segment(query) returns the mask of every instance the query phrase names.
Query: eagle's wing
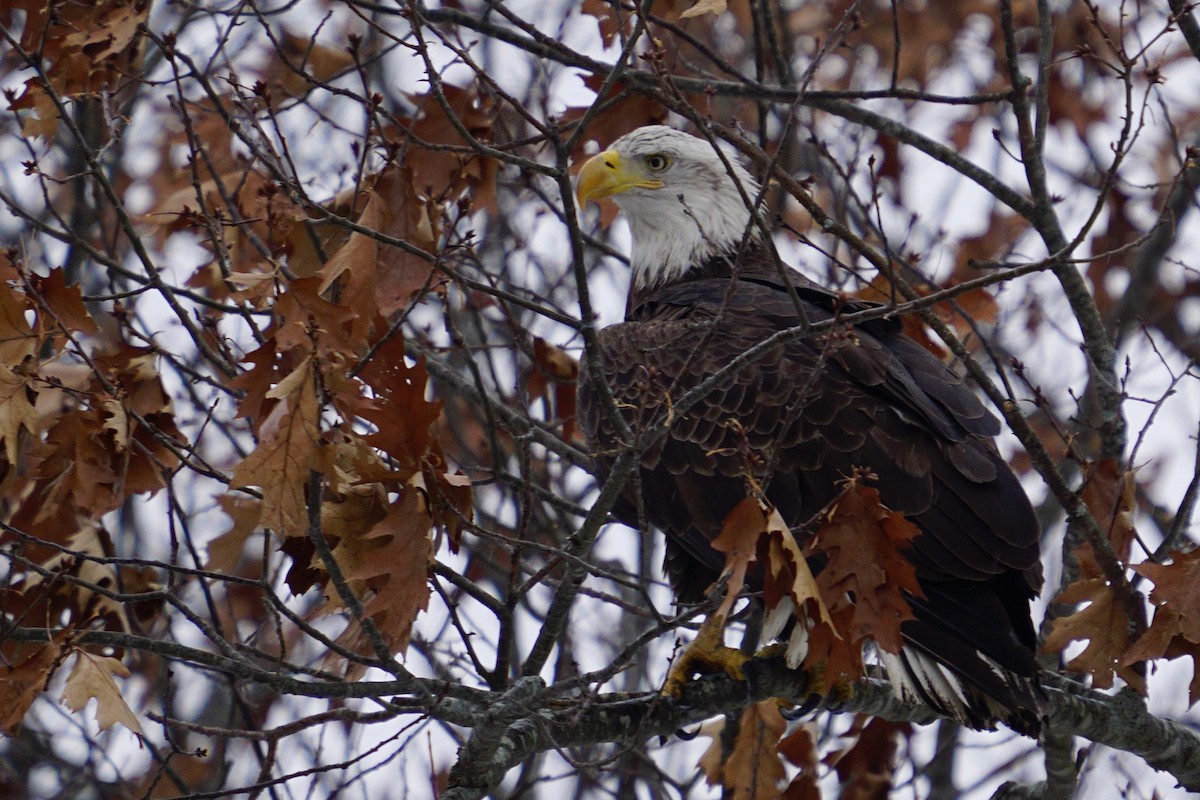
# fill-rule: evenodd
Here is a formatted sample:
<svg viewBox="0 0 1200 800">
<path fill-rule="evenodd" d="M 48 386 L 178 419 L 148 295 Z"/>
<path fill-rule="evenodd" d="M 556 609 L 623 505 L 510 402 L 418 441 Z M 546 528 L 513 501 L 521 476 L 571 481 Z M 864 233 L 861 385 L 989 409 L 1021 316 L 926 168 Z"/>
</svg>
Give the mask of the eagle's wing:
<svg viewBox="0 0 1200 800">
<path fill-rule="evenodd" d="M 648 521 L 668 532 L 667 572 L 681 600 L 698 599 L 722 568 L 723 558 L 709 546 L 730 510 L 747 495 L 745 475 L 752 474 L 790 525 L 800 526 L 838 495 L 841 481 L 863 468 L 874 474 L 883 504 L 913 520 L 922 532 L 905 553 L 914 566 L 927 599 L 909 598 L 917 619 L 902 628 L 908 642 L 981 689 L 986 697 L 955 711 L 968 723 L 985 727 L 995 715 L 989 704 L 1037 706 L 1031 680 L 1037 670 L 1027 602 L 1040 586 L 1039 527 L 1025 493 L 990 441 L 1000 426 L 956 375 L 887 320 L 790 338 L 719 381 L 693 407 L 678 409 L 675 405 L 692 389 L 778 330 L 832 318 L 837 301 L 824 292 L 803 288 L 798 309 L 793 296 L 772 280 L 713 278 L 680 282 L 644 299 L 626 322 L 601 330 L 598 338 L 605 375 L 621 413 L 635 434 L 668 423 L 667 432 L 643 451 L 641 470 L 625 491 L 616 516 L 637 527 Z M 602 464 L 611 464 L 618 438 L 586 375 L 580 386 L 580 418 Z M 947 705 L 927 696 L 919 676 L 914 691 L 936 707 Z M 1016 726 L 1036 727 L 1036 717 L 1016 720 Z"/>
</svg>

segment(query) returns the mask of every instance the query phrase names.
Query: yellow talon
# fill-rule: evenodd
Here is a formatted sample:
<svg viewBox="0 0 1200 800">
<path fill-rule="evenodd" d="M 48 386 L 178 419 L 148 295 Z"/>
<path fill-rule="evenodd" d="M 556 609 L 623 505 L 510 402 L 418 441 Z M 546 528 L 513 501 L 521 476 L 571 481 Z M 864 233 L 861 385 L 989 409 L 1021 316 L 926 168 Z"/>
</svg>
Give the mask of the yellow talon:
<svg viewBox="0 0 1200 800">
<path fill-rule="evenodd" d="M 739 650 L 725 646 L 723 636 L 725 619 L 723 615 L 714 614 L 709 616 L 702 625 L 694 640 L 684 649 L 670 669 L 662 690 L 663 695 L 679 699 L 684 686 L 696 671 L 723 672 L 736 680 L 746 680 L 742 666 L 751 658 Z"/>
</svg>

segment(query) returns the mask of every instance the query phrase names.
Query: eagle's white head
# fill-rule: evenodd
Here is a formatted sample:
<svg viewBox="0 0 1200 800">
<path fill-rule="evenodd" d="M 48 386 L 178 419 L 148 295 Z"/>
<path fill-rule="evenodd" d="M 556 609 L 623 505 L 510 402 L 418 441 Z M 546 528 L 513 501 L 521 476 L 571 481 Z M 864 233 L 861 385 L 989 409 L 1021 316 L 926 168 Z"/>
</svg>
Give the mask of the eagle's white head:
<svg viewBox="0 0 1200 800">
<path fill-rule="evenodd" d="M 627 217 L 633 241 L 631 259 L 634 288 L 647 289 L 669 283 L 713 257 L 735 252 L 747 236 L 758 237 L 758 229 L 750 227 L 751 215 L 742 192 L 752 202 L 757 201 L 759 185 L 733 154 L 723 157 L 708 141 L 664 126 L 644 126 L 616 140 L 609 149 L 588 160 L 579 172 L 577 190 L 581 207 L 591 200 L 610 196 Z"/>
</svg>

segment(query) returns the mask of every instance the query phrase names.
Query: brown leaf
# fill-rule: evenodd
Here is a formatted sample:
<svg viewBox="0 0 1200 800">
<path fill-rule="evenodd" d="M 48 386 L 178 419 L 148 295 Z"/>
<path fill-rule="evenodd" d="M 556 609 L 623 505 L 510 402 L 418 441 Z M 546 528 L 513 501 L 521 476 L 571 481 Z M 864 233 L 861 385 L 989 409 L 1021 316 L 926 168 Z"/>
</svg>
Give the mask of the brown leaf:
<svg viewBox="0 0 1200 800">
<path fill-rule="evenodd" d="M 841 639 L 812 571 L 794 535 L 782 518 L 777 509 L 771 508 L 764 522 L 766 533 L 765 548 L 760 541 L 760 559 L 766 564 L 762 574 L 765 612 L 769 614 L 786 599 L 790 600 L 793 613 L 798 619 L 797 625 L 809 630 L 816 626 L 828 631 L 834 640 Z M 798 667 L 809 650 L 798 647 L 789 647 L 786 653 L 787 664 L 792 668 Z M 793 633 L 797 643 L 807 645 L 807 639 L 797 631 Z"/>
<path fill-rule="evenodd" d="M 411 485 L 401 494 L 401 499 L 389 508 L 386 516 L 370 528 L 353 547 L 344 547 L 336 556 L 343 567 L 345 577 L 355 586 L 365 587 L 360 595 L 366 615 L 374 621 L 392 649 L 403 651 L 407 646 L 413 623 L 419 612 L 427 608 L 430 592 L 428 576 L 433 554 L 431 536 L 432 520 L 416 487 Z M 368 652 L 361 626 L 352 620 L 337 642 L 357 652 Z M 347 672 L 352 679 L 361 675 L 361 668 L 356 665 Z M 331 597 L 330 608 L 339 606 Z"/>
<path fill-rule="evenodd" d="M 374 392 L 376 400 L 361 412 L 361 417 L 376 426 L 377 431 L 367 437 L 368 443 L 389 455 L 399 470 L 397 478 L 406 481 L 420 467 L 435 444 L 431 429 L 441 410 L 441 401 L 426 401 L 428 377 L 424 364 L 418 360 L 411 368 L 407 362 L 403 341 L 396 335 L 377 347 L 359 376 Z"/>
<path fill-rule="evenodd" d="M 39 136 L 48 142 L 53 140 L 57 133 L 60 117 L 57 106 L 42 80 L 36 77 L 26 80 L 22 94 L 9 105 L 11 111 L 26 111 L 20 117 L 22 135 L 30 138 Z"/>
<path fill-rule="evenodd" d="M 766 532 L 766 509 L 757 498 L 748 495 L 724 519 L 720 534 L 710 542 L 712 549 L 725 555 L 725 562 L 721 577 L 728 577 L 725 589 L 725 596 L 719 608 L 714 612 L 714 616 L 726 618 L 744 585 L 749 563 L 755 560 L 759 538 Z"/>
<path fill-rule="evenodd" d="M 26 357 L 34 355 L 38 346 L 38 339 L 26 319 L 26 313 L 33 306 L 25 295 L 16 293 L 8 286 L 6 281 L 0 281 L 0 363 L 12 365 L 20 364 Z"/>
<path fill-rule="evenodd" d="M 790 763 L 800 768 L 799 772 L 789 783 L 782 795 L 781 800 L 822 800 L 819 785 L 819 763 L 817 742 L 818 732 L 815 724 L 810 722 L 798 726 L 778 743 L 778 752 Z"/>
<path fill-rule="evenodd" d="M 283 89 L 286 96 L 302 97 L 313 87 L 306 75 L 318 83 L 326 83 L 354 66 L 354 58 L 345 47 L 337 48 L 318 43 L 311 35 L 303 35 L 285 27 L 280 38 L 280 47 L 274 54 L 280 58 L 286 58 L 287 64 L 273 64 L 274 68 L 265 70 L 266 74 L 271 75 Z"/>
<path fill-rule="evenodd" d="M 277 347 L 281 350 L 294 350 L 301 354 L 315 353 L 318 357 L 318 364 L 336 373 L 341 365 L 365 352 L 367 344 L 366 331 L 375 316 L 359 319 L 356 310 L 345 305 L 332 302 L 322 295 L 323 287 L 318 276 L 289 281 L 275 303 L 275 335 Z M 373 305 L 369 313 L 374 314 Z"/>
<path fill-rule="evenodd" d="M 322 503 L 322 532 L 336 542 L 331 553 L 356 595 L 361 596 L 366 588 L 366 580 L 350 578 L 351 574 L 358 574 L 367 565 L 378 560 L 378 553 L 383 543 L 378 536 L 371 535 L 377 524 L 387 517 L 389 510 L 386 492 L 380 484 L 367 484 L 350 487 L 343 497 L 333 497 Z M 329 610 L 337 610 L 342 607 L 340 599 L 336 593 L 331 592 Z"/>
<path fill-rule="evenodd" d="M 43 61 L 42 70 L 54 92 L 63 97 L 97 93 L 105 89 L 114 89 L 122 79 L 127 80 L 139 57 L 139 26 L 147 21 L 150 4 L 141 0 L 99 0 L 89 3 L 49 4 L 37 0 L 11 0 L 6 6 L 24 9 L 27 14 L 20 45 L 28 52 L 37 54 Z"/>
<path fill-rule="evenodd" d="M 1172 659 L 1188 656 L 1192 659 L 1193 676 L 1189 690 L 1189 703 L 1194 704 L 1200 700 L 1200 615 L 1196 614 L 1200 606 L 1200 591 L 1196 588 L 1200 577 L 1200 550 L 1186 553 L 1173 552 L 1171 564 L 1147 562 L 1134 566 L 1133 570 L 1156 583 L 1149 600 L 1155 605 L 1153 621 L 1150 626 L 1122 657 L 1121 666 L 1131 666 L 1143 661 L 1161 658 Z"/>
<path fill-rule="evenodd" d="M 11 733 L 22 720 L 35 699 L 44 689 L 52 673 L 61 661 L 62 643 L 66 636 L 65 632 L 55 635 L 54 641 L 37 647 L 23 659 L 14 665 L 5 664 L 0 670 L 0 729 Z"/>
<path fill-rule="evenodd" d="M 620 4 L 606 2 L 602 0 L 583 0 L 581 7 L 581 12 L 596 18 L 600 34 L 605 47 L 610 46 L 616 37 L 622 26 L 622 19 L 627 24 L 634 16 L 630 14 L 625 14 L 618 18 Z"/>
<path fill-rule="evenodd" d="M 66 286 L 65 271 L 61 268 L 54 268 L 44 277 L 35 274 L 27 276 L 29 283 L 37 297 L 47 306 L 53 319 L 48 321 L 53 325 L 48 325 L 39 312 L 39 321 L 43 330 L 58 325 L 75 334 L 96 335 L 100 329 L 84 305 L 79 285 Z"/>
<path fill-rule="evenodd" d="M 50 428 L 46 436 L 47 454 L 37 472 L 38 490 L 29 500 L 33 523 L 42 522 L 60 511 L 72 510 L 95 520 L 119 506 L 120 500 L 114 492 L 117 476 L 113 463 L 114 454 L 108 447 L 103 415 L 96 409 L 80 409 L 64 415 Z"/>
<path fill-rule="evenodd" d="M 1007 258 L 1025 231 L 1029 229 L 1029 221 L 1018 214 L 1007 214 L 997 210 L 993 210 L 982 233 L 976 236 L 964 238 L 959 242 L 956 260 L 955 276 L 959 279 L 979 274 L 973 267 L 973 262 L 993 262 Z"/>
<path fill-rule="evenodd" d="M 725 12 L 727 8 L 727 0 L 698 0 L 694 5 L 681 13 L 679 17 L 685 19 L 699 16 L 706 14 L 719 15 Z"/>
<path fill-rule="evenodd" d="M 36 397 L 34 383 L 29 375 L 14 370 L 7 365 L 0 363 L 0 439 L 4 444 L 4 452 L 9 464 L 16 465 L 20 464 L 19 451 L 21 430 L 26 430 L 30 436 L 36 436 L 41 432 L 40 417 L 34 404 Z"/>
<path fill-rule="evenodd" d="M 1171 606 L 1181 615 L 1180 633 L 1191 642 L 1200 644 L 1200 550 L 1193 550 L 1186 553 L 1174 552 L 1170 564 L 1159 564 L 1151 562 L 1144 562 L 1133 567 L 1134 571 L 1155 583 L 1149 599 L 1157 606 Z"/>
<path fill-rule="evenodd" d="M 1136 478 L 1133 470 L 1120 472 L 1116 460 L 1106 459 L 1095 465 L 1081 491 L 1081 498 L 1109 540 L 1116 557 L 1124 564 L 1128 563 L 1136 531 L 1134 525 L 1134 516 L 1136 509 Z M 1104 573 L 1090 544 L 1085 542 L 1074 552 L 1080 566 L 1080 576 L 1087 578 L 1101 578 Z"/>
<path fill-rule="evenodd" d="M 564 437 L 571 438 L 575 432 L 576 399 L 575 390 L 580 363 L 563 349 L 546 341 L 540 337 L 533 337 L 533 363 L 525 374 L 525 386 L 531 400 L 541 398 L 545 404 L 547 417 L 562 420 Z"/>
<path fill-rule="evenodd" d="M 1113 590 L 1103 578 L 1089 578 L 1073 583 L 1061 592 L 1054 602 L 1067 604 L 1088 603 L 1085 607 L 1055 620 L 1043 646 L 1044 653 L 1059 653 L 1073 641 L 1088 640 L 1085 650 L 1068 662 L 1066 668 L 1091 674 L 1096 688 L 1112 688 L 1115 674 L 1141 693 L 1145 691 L 1144 678 L 1134 670 L 1122 664 L 1122 658 L 1129 649 L 1129 619 L 1123 603 L 1117 599 Z"/>
<path fill-rule="evenodd" d="M 908 723 L 893 722 L 879 718 L 868 718 L 858 717 L 850 733 L 857 734 L 855 742 L 849 747 L 830 754 L 825 760 L 833 764 L 840 779 L 841 787 L 840 800 L 887 800 L 890 795 L 900 738 L 911 736 L 912 726 Z"/>
<path fill-rule="evenodd" d="M 212 540 L 207 547 L 208 558 L 206 564 L 206 569 L 223 574 L 235 574 L 235 568 L 243 553 L 247 540 L 259 527 L 262 504 L 259 499 L 230 494 L 218 496 L 217 501 L 233 524 L 230 529 Z"/>
<path fill-rule="evenodd" d="M 92 698 L 97 701 L 96 718 L 101 731 L 107 730 L 118 722 L 140 736 L 142 732 L 136 717 L 122 696 L 113 676 L 128 678 L 131 674 L 128 668 L 115 658 L 95 655 L 81 649 L 76 649 L 76 662 L 67 680 L 62 697 L 64 704 L 73 711 L 80 712 Z"/>
<path fill-rule="evenodd" d="M 721 726 L 717 726 L 704 733 L 713 737 L 712 743 L 699 762 L 710 785 L 720 784 L 726 790 L 723 796 L 737 800 L 776 800 L 780 795 L 780 786 L 787 776 L 776 745 L 787 726 L 774 699 L 768 699 L 748 706 L 743 710 L 733 748 L 722 764 Z"/>
<path fill-rule="evenodd" d="M 420 111 L 408 123 L 401 137 L 401 160 L 413 170 L 412 180 L 404 182 L 419 194 L 437 203 L 448 202 L 464 191 L 469 191 L 476 209 L 495 210 L 495 181 L 498 170 L 497 162 L 474 151 L 459 129 L 465 130 L 475 140 L 487 143 L 491 142 L 496 113 L 494 102 L 489 95 L 480 93 L 475 83 L 465 89 L 445 82 L 442 86 L 444 105 L 431 95 L 413 99 L 420 107 Z"/>
<path fill-rule="evenodd" d="M 883 507 L 876 489 L 852 481 L 826 513 L 820 527 L 807 544 L 808 555 L 822 554 L 829 560 L 815 579 L 831 611 L 853 602 L 852 627 L 842 633 L 853 641 L 860 642 L 869 638 L 889 652 L 898 653 L 902 643 L 900 623 L 914 618 L 903 592 L 923 597 L 912 564 L 900 554 L 919 532 L 903 515 Z"/>
<path fill-rule="evenodd" d="M 89 589 L 88 585 L 115 589 L 120 585 L 116 569 L 108 560 L 115 554 L 110 535 L 98 523 L 90 522 L 83 525 L 78 525 L 62 543 L 65 547 L 40 564 L 42 569 L 26 578 L 25 593 L 44 587 L 48 595 L 45 599 L 52 603 L 51 608 L 69 612 L 73 625 L 80 626 L 102 620 L 109 629 L 130 630 L 126 604 Z M 58 575 L 70 575 L 79 581 L 64 581 L 56 579 Z"/>
<path fill-rule="evenodd" d="M 234 470 L 231 489 L 249 486 L 260 486 L 262 491 L 262 511 L 260 524 L 283 536 L 306 536 L 308 528 L 307 488 L 312 470 L 324 471 L 319 433 L 319 409 L 311 358 L 306 360 L 266 394 L 268 398 L 279 400 L 259 430 L 259 445 Z"/>
<path fill-rule="evenodd" d="M 349 231 L 337 222 L 310 223 L 322 241 L 324 264 L 312 246 L 313 231 L 298 226 L 289 236 L 289 263 L 299 275 L 320 274 L 322 282 L 320 291 L 327 296 L 333 286 L 339 302 L 353 309 L 364 326 L 380 315 L 387 316 L 406 307 L 424 292 L 441 290 L 447 279 L 434 270 L 434 256 L 438 250 L 443 212 L 440 201 L 425 193 L 418 183 L 417 165 L 426 156 L 422 156 L 367 178 L 367 191 L 343 193 L 326 205 L 330 211 L 380 235 L 402 241 L 407 245 L 430 254 L 427 258 L 404 247 L 383 242 L 373 234 L 358 230 Z"/>
</svg>

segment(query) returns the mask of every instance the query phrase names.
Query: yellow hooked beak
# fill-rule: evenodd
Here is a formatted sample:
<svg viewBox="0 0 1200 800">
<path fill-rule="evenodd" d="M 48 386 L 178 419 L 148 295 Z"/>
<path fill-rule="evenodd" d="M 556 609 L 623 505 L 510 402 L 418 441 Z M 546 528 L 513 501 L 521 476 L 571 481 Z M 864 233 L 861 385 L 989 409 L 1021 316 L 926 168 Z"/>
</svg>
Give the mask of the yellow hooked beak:
<svg viewBox="0 0 1200 800">
<path fill-rule="evenodd" d="M 577 194 L 580 206 L 584 206 L 589 202 L 625 192 L 633 188 L 643 188 L 658 189 L 664 186 L 663 181 L 649 177 L 640 161 L 625 161 L 616 150 L 608 150 L 598 154 L 587 161 L 578 173 Z"/>
</svg>

